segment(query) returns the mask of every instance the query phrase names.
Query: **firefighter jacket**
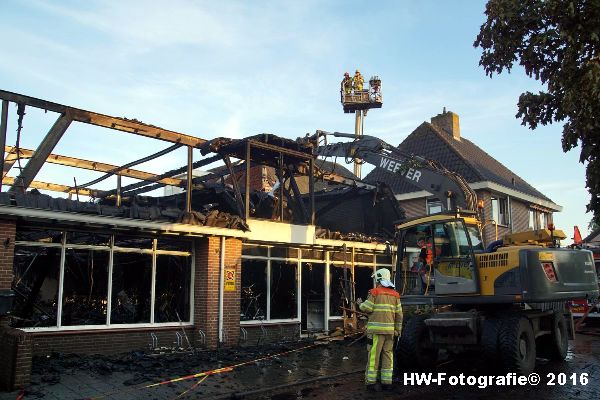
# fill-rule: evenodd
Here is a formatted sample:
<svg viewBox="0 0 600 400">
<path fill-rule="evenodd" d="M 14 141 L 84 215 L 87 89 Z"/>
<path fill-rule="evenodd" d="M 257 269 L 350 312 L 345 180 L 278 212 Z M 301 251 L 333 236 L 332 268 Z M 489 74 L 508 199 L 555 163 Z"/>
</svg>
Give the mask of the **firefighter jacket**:
<svg viewBox="0 0 600 400">
<path fill-rule="evenodd" d="M 367 300 L 360 304 L 359 309 L 368 314 L 367 333 L 376 334 L 399 335 L 402 327 L 403 316 L 399 293 L 393 289 L 382 287 L 378 287 L 370 290 Z"/>
</svg>

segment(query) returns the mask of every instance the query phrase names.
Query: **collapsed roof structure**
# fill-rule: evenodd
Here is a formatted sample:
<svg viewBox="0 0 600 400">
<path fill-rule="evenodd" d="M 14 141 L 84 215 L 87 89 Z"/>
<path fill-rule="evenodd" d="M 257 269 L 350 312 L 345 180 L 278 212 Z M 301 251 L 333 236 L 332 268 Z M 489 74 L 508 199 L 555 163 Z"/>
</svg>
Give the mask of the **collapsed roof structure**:
<svg viewBox="0 0 600 400">
<path fill-rule="evenodd" d="M 341 166 L 315 159 L 311 145 L 301 140 L 291 140 L 268 134 L 257 135 L 241 139 L 218 138 L 209 141 L 140 122 L 135 119 L 113 117 L 1 90 L 0 97 L 3 101 L 3 122 L 0 134 L 7 156 L 1 161 L 3 173 L 2 184 L 12 186 L 9 191 L 0 194 L 0 204 L 108 216 L 209 226 L 247 230 L 246 218 L 262 218 L 300 224 L 319 225 L 319 235 L 329 238 L 346 237 L 366 241 L 393 237 L 392 221 L 402 218 L 402 213 L 396 206 L 391 192 L 385 188 L 363 183 Z M 120 166 L 51 153 L 71 123 L 76 121 L 172 143 L 166 149 Z M 9 101 L 18 104 L 19 128 L 27 106 L 59 113 L 59 117 L 36 150 L 6 145 L 6 116 Z M 86 169 L 104 173 L 101 177 L 80 185 L 68 185 L 38 181 L 34 179 L 45 163 Z M 134 169 L 136 165 L 158 158 L 183 146 L 188 146 L 187 165 L 159 174 L 154 174 Z M 269 193 L 251 185 L 252 173 L 251 168 L 257 165 L 267 166 L 273 172 L 278 182 L 277 190 Z M 183 193 L 168 196 L 150 197 L 143 194 L 165 186 L 173 186 L 185 189 Z M 93 186 L 112 176 L 117 176 L 117 188 L 110 190 L 96 190 Z M 218 161 L 222 161 L 225 166 L 195 178 L 193 171 Z M 42 194 L 38 190 L 67 193 L 70 199 L 55 198 Z M 8 176 L 15 163 L 28 160 L 17 176 Z M 136 178 L 139 182 L 121 187 L 121 177 Z M 199 149 L 204 158 L 198 161 L 193 160 L 193 149 Z M 90 196 L 90 202 L 73 201 L 73 196 Z M 357 213 L 359 209 L 367 212 Z"/>
</svg>

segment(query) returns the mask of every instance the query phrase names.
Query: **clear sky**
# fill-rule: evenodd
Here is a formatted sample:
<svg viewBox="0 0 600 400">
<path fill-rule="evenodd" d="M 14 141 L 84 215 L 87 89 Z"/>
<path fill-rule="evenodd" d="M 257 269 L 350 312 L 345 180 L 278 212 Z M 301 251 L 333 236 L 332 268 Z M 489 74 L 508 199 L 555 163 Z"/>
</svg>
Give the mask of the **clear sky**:
<svg viewBox="0 0 600 400">
<path fill-rule="evenodd" d="M 397 145 L 420 124 L 446 108 L 460 115 L 461 133 L 564 208 L 563 212 L 555 214 L 555 224 L 571 237 L 574 224 L 579 226 L 585 236 L 591 215 L 584 212 L 589 196 L 585 188 L 585 172 L 577 149 L 566 154 L 561 151 L 561 125 L 554 125 L 530 131 L 515 118 L 518 95 L 525 90 L 537 91 L 541 88 L 518 68 L 511 73 L 489 79 L 478 65 L 480 51 L 472 46 L 484 18 L 485 2 L 481 1 L 249 1 L 152 1 L 148 0 L 96 1 L 4 0 L 0 2 L 0 35 L 3 39 L 0 54 L 0 88 L 106 114 L 127 117 L 207 139 L 220 136 L 241 137 L 265 132 L 293 138 L 318 130 L 353 132 L 354 115 L 343 113 L 339 101 L 339 84 L 344 72 L 359 68 L 365 77 L 378 74 L 383 80 L 384 107 L 369 113 L 365 121 L 365 132 Z M 117 164 L 122 164 L 167 147 L 167 143 L 74 123 L 56 148 L 55 153 Z M 28 108 L 20 146 L 35 149 L 57 115 Z M 93 173 L 50 165 L 44 167 L 36 179 L 71 185 L 75 176 L 79 183 L 99 176 Z M 158 173 L 184 164 L 186 152 L 182 149 L 138 168 Z M 8 145 L 16 141 L 16 107 L 10 107 Z M 114 188 L 114 180 L 103 184 Z"/>
</svg>

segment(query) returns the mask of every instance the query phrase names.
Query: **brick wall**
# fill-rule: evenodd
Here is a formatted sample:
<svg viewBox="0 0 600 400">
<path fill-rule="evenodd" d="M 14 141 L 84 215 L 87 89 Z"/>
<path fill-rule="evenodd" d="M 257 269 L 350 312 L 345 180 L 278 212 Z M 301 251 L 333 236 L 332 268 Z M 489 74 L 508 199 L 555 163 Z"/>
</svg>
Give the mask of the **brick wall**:
<svg viewBox="0 0 600 400">
<path fill-rule="evenodd" d="M 257 165 L 250 168 L 250 186 L 251 190 L 264 191 L 270 191 L 272 187 L 270 183 L 268 182 L 266 169 L 267 167 L 261 165 Z M 235 174 L 236 179 L 241 188 L 244 189 L 246 180 L 245 170 Z M 231 184 L 232 180 L 229 175 L 225 180 L 226 183 Z"/>
<path fill-rule="evenodd" d="M 29 383 L 31 367 L 31 339 L 29 335 L 18 330 L 8 327 L 8 320 L 0 316 L 0 389 L 7 390 L 25 386 Z M 4 290 L 11 289 L 13 278 L 13 265 L 16 224 L 15 220 L 0 220 L 0 290 Z"/>
<path fill-rule="evenodd" d="M 235 346 L 238 344 L 240 332 L 240 316 L 241 262 L 242 243 L 240 239 L 229 238 L 226 240 L 225 261 L 225 269 L 235 269 L 235 290 L 224 292 L 223 317 L 223 327 L 226 333 L 225 338 L 225 344 L 229 346 Z"/>
<path fill-rule="evenodd" d="M 525 231 L 529 229 L 529 205 L 518 200 L 511 198 L 511 204 L 512 226 L 513 232 L 520 232 Z"/>
<path fill-rule="evenodd" d="M 13 267 L 14 247 L 16 227 L 15 221 L 7 220 L 0 220 L 0 290 L 5 289 L 10 289 L 12 284 L 13 276 Z"/>
<path fill-rule="evenodd" d="M 483 239 L 486 246 L 490 243 L 496 240 L 496 228 L 494 223 L 489 221 L 493 220 L 492 219 L 491 193 L 487 191 L 477 191 L 478 200 L 479 199 L 484 201 L 484 210 L 483 208 L 484 220 Z M 503 235 L 511 232 L 510 226 L 506 227 L 504 226 L 498 225 L 498 239 L 501 239 Z"/>
<path fill-rule="evenodd" d="M 83 354 L 100 354 L 107 355 L 139 350 L 150 350 L 152 345 L 151 332 L 156 335 L 159 347 L 175 347 L 177 343 L 177 337 L 176 332 L 182 333 L 181 327 L 159 327 L 155 328 L 142 328 L 103 330 L 48 332 L 33 333 L 33 354 L 37 356 L 49 354 L 53 352 Z M 186 327 L 185 331 L 192 345 L 194 332 L 192 327 Z M 184 337 L 182 347 L 187 348 L 187 343 Z"/>
<path fill-rule="evenodd" d="M 11 391 L 15 389 L 29 386 L 32 361 L 32 339 L 30 335 L 19 330 L 11 328 L 5 328 L 0 331 L 0 390 L 4 390 Z"/>
<path fill-rule="evenodd" d="M 195 243 L 196 251 L 195 294 L 194 311 L 195 331 L 202 330 L 206 336 L 206 347 L 211 348 L 217 348 L 219 336 L 218 328 L 220 260 L 221 254 L 221 237 L 207 237 L 207 238 L 197 239 Z M 241 258 L 241 241 L 233 238 L 228 238 L 225 245 L 225 269 L 236 269 L 235 290 L 231 292 L 223 292 L 223 324 L 225 345 L 237 345 L 239 336 L 240 300 Z M 196 341 L 199 346 L 200 335 L 196 335 Z"/>
<path fill-rule="evenodd" d="M 286 341 L 294 341 L 300 339 L 300 323 L 290 323 L 288 324 L 274 324 L 264 325 L 264 330 L 258 325 L 242 325 L 242 326 L 246 332 L 246 338 L 240 338 L 240 345 L 245 346 L 255 346 L 267 343 Z"/>
</svg>

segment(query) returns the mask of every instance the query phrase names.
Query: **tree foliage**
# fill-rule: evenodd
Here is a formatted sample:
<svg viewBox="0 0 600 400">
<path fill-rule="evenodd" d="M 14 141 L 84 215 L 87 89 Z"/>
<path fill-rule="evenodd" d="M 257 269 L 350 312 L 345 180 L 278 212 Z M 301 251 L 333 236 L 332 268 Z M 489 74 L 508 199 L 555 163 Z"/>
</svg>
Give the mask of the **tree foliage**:
<svg viewBox="0 0 600 400">
<path fill-rule="evenodd" d="M 515 63 L 521 65 L 528 76 L 540 81 L 545 87 L 545 91 L 534 93 L 527 91 L 519 96 L 517 118 L 521 118 L 522 124 L 534 129 L 540 124 L 545 125 L 554 122 L 563 122 L 562 147 L 565 153 L 580 144 L 580 162 L 586 164 L 586 185 L 591 196 L 587 209 L 594 213 L 594 220 L 600 223 L 600 4 L 600 0 L 488 0 L 485 13 L 487 17 L 473 45 L 483 50 L 479 63 L 490 77 L 505 70 L 509 72 Z"/>
</svg>

